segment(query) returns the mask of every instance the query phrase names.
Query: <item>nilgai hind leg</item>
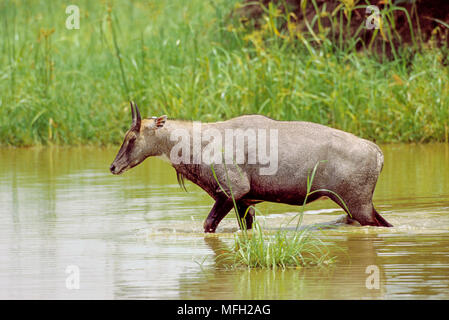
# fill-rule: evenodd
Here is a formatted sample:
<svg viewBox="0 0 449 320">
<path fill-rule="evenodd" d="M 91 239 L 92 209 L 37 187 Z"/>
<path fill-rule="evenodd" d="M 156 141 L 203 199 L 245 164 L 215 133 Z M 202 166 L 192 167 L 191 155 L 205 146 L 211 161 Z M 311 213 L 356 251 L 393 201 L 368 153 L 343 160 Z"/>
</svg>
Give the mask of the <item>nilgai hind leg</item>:
<svg viewBox="0 0 449 320">
<path fill-rule="evenodd" d="M 392 227 L 393 225 L 386 221 L 375 209 L 372 202 L 372 198 L 370 197 L 365 201 L 361 201 L 359 197 L 341 197 L 345 203 L 343 204 L 339 198 L 332 194 L 329 194 L 328 197 L 338 204 L 345 212 L 349 214 L 351 219 L 355 220 L 360 223 L 360 225 L 364 226 L 366 225 L 373 226 Z"/>
</svg>

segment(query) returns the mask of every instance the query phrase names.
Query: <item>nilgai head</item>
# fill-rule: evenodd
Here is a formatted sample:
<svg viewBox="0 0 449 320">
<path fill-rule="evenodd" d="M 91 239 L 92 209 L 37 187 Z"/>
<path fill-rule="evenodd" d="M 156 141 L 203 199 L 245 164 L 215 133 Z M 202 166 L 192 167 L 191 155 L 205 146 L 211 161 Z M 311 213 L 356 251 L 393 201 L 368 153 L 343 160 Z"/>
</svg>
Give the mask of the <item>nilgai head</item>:
<svg viewBox="0 0 449 320">
<path fill-rule="evenodd" d="M 118 175 L 139 164 L 149 156 L 158 155 L 160 147 L 156 137 L 156 131 L 163 127 L 167 118 L 165 115 L 160 117 L 149 119 L 142 119 L 138 108 L 135 103 L 131 102 L 132 122 L 131 128 L 127 131 L 123 142 L 110 168 L 111 173 Z"/>
</svg>

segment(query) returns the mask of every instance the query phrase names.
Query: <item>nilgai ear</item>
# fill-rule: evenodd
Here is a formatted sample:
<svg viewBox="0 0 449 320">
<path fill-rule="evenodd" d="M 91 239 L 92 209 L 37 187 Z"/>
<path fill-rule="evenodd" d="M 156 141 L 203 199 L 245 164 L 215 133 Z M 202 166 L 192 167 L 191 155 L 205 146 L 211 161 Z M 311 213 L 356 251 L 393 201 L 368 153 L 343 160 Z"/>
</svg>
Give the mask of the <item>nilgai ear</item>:
<svg viewBox="0 0 449 320">
<path fill-rule="evenodd" d="M 149 127 L 156 130 L 162 128 L 164 126 L 167 119 L 167 116 L 165 115 L 158 117 L 153 117 L 151 118 L 155 120 L 154 121 Z"/>
<path fill-rule="evenodd" d="M 165 115 L 163 115 L 159 117 L 155 120 L 155 127 L 158 128 L 162 128 L 164 126 L 167 119 L 167 116 Z"/>
</svg>

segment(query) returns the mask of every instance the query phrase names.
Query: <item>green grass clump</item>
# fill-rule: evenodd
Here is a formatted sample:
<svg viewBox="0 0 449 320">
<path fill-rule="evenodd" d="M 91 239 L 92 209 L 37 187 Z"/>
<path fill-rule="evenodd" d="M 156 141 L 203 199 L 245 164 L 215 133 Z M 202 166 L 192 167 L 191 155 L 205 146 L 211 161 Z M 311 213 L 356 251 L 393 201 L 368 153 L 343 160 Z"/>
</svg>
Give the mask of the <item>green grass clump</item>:
<svg viewBox="0 0 449 320">
<path fill-rule="evenodd" d="M 220 183 L 217 177 L 213 165 L 211 168 L 216 182 L 225 195 L 233 199 L 234 209 L 241 231 L 235 234 L 233 248 L 221 248 L 222 253 L 217 258 L 222 266 L 233 268 L 245 267 L 250 268 L 275 269 L 298 268 L 302 267 L 326 265 L 332 263 L 335 258 L 331 256 L 328 246 L 316 234 L 317 230 L 313 230 L 309 227 L 301 228 L 305 205 L 309 196 L 316 192 L 323 191 L 334 193 L 329 190 L 321 189 L 312 191 L 312 185 L 319 163 L 318 161 L 307 179 L 307 192 L 303 204 L 301 212 L 290 220 L 287 225 L 274 232 L 265 232 L 254 216 L 254 225 L 251 231 L 247 230 L 245 222 L 245 218 L 251 208 L 248 208 L 243 217 L 240 217 L 229 180 L 227 165 L 224 165 L 226 176 L 226 183 L 229 188 L 229 194 Z M 295 228 L 292 230 L 286 229 L 297 219 Z M 257 208 L 252 207 L 256 213 Z"/>
<path fill-rule="evenodd" d="M 79 31 L 66 29 L 66 3 L 40 0 L 9 0 L 0 2 L 0 145 L 22 146 L 55 144 L 66 145 L 92 144 L 96 145 L 119 144 L 130 123 L 129 99 L 136 100 L 144 116 L 166 114 L 170 117 L 202 121 L 215 121 L 251 113 L 263 114 L 279 120 L 304 120 L 330 125 L 379 142 L 408 142 L 449 141 L 449 72 L 444 51 L 430 46 L 411 57 L 397 50 L 394 60 L 381 62 L 348 46 L 343 47 L 325 37 L 328 30 L 308 36 L 291 27 L 281 31 L 280 24 L 285 22 L 274 7 L 269 7 L 260 29 L 249 26 L 228 15 L 240 1 L 155 1 L 131 1 L 119 0 L 110 2 L 80 0 L 71 2 L 79 7 L 81 15 Z M 319 23 L 319 18 L 309 23 Z"/>
<path fill-rule="evenodd" d="M 220 257 L 221 264 L 226 267 L 233 268 L 247 267 L 250 268 L 277 269 L 296 268 L 327 265 L 332 263 L 334 259 L 330 254 L 328 246 L 310 230 L 306 228 L 300 230 L 290 231 L 283 229 L 270 233 L 263 230 L 259 223 L 255 222 L 253 229 L 250 233 L 243 233 L 235 235 L 235 239 L 234 248 L 224 250 Z"/>
</svg>

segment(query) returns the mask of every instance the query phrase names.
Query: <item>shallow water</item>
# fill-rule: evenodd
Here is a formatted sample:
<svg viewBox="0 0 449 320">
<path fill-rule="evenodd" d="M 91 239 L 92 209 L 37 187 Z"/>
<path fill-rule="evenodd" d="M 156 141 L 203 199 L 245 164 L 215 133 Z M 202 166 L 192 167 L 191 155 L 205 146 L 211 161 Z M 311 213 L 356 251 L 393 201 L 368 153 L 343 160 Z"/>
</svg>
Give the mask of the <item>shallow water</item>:
<svg viewBox="0 0 449 320">
<path fill-rule="evenodd" d="M 113 176 L 107 170 L 118 148 L 97 149 L 87 148 L 0 149 L 0 298 L 25 299 L 110 299 L 114 298 L 189 299 L 435 299 L 449 299 L 449 144 L 428 144 L 424 145 L 382 145 L 385 156 L 385 165 L 375 192 L 375 207 L 395 228 L 382 228 L 345 226 L 324 231 L 320 235 L 325 241 L 338 247 L 334 252 L 338 260 L 330 267 L 294 269 L 284 271 L 226 270 L 216 260 L 216 251 L 223 245 L 231 245 L 237 224 L 232 213 L 220 224 L 217 235 L 205 236 L 202 232 L 202 224 L 213 203 L 206 193 L 187 182 L 188 194 L 179 189 L 174 170 L 166 163 L 158 159 L 148 159 L 140 166 L 121 176 Z M 265 214 L 258 219 L 269 228 L 276 229 L 299 211 L 298 207 L 262 203 L 258 208 Z M 304 225 L 334 221 L 343 214 L 329 199 L 307 205 Z M 369 282 L 373 274 L 379 282 Z"/>
</svg>

